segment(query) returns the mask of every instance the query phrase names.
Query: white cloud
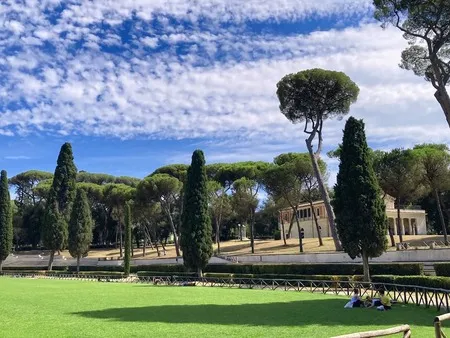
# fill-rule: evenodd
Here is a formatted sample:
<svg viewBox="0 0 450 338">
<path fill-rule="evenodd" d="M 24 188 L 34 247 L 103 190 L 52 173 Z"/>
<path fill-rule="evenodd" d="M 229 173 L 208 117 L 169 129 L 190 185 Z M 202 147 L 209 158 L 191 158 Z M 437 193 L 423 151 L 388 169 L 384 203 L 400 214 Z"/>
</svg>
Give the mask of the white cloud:
<svg viewBox="0 0 450 338">
<path fill-rule="evenodd" d="M 211 156 L 211 160 L 271 159 L 274 155 L 287 149 L 304 151 L 302 127 L 289 122 L 279 113 L 275 85 L 283 75 L 311 67 L 322 67 L 346 72 L 361 88 L 359 100 L 352 108 L 351 114 L 364 119 L 369 140 L 375 146 L 382 143 L 402 144 L 427 141 L 450 142 L 450 136 L 441 111 L 434 98 L 431 86 L 411 73 L 397 68 L 400 52 L 407 44 L 395 29 L 381 30 L 377 24 L 363 23 L 358 27 L 284 36 L 266 33 L 257 34 L 246 30 L 245 20 L 300 21 L 305 18 L 318 17 L 364 15 L 369 13 L 371 1 L 329 0 L 287 0 L 275 7 L 273 1 L 263 0 L 200 1 L 193 3 L 185 0 L 85 1 L 71 2 L 53 26 L 42 13 L 43 7 L 58 5 L 57 0 L 20 6 L 9 0 L 6 4 L 19 15 L 22 26 L 9 22 L 11 29 L 20 34 L 1 43 L 0 48 L 20 44 L 24 48 L 7 59 L 9 69 L 4 74 L 8 84 L 0 90 L 0 96 L 6 104 L 24 97 L 31 108 L 18 111 L 4 109 L 0 133 L 12 133 L 8 127 L 24 132 L 36 130 L 47 131 L 65 135 L 70 133 L 114 136 L 126 138 L 141 136 L 156 138 L 222 138 L 234 142 L 237 137 L 243 142 L 231 153 L 217 152 Z M 115 26 L 130 18 L 133 11 L 146 21 L 157 17 L 163 28 L 156 36 L 153 28 L 136 28 L 124 46 Z M 327 121 L 325 125 L 325 147 L 332 147 L 340 142 L 344 121 Z M 167 15 L 190 21 L 189 29 L 171 24 Z M 164 43 L 170 47 L 153 55 L 141 47 L 155 48 Z M 230 21 L 235 25 L 228 31 L 216 27 L 214 23 Z M 103 45 L 127 49 L 116 53 L 102 51 Z M 200 18 L 211 20 L 206 30 L 198 28 Z M 42 39 L 54 45 L 54 50 L 42 51 Z M 109 30 L 95 25 L 101 21 L 114 26 Z M 76 43 L 83 44 L 83 49 L 73 50 Z M 274 149 L 269 144 L 282 145 Z M 178 52 L 183 46 L 184 54 Z"/>
</svg>

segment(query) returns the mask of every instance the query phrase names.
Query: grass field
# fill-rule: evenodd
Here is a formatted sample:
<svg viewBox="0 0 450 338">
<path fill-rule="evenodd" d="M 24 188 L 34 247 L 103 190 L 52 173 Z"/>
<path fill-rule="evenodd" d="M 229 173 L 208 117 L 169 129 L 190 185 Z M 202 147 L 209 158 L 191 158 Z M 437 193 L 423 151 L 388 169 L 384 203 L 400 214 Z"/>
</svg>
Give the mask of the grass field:
<svg viewBox="0 0 450 338">
<path fill-rule="evenodd" d="M 214 337 L 328 337 L 340 334 L 384 328 L 407 323 L 411 325 L 414 337 L 433 337 L 432 323 L 437 311 L 413 306 L 396 305 L 392 311 L 382 312 L 371 309 L 343 309 L 346 299 L 342 297 L 301 292 L 227 289 L 203 287 L 173 287 L 76 281 L 17 279 L 2 277 L 0 281 L 0 337 Z"/>
</svg>

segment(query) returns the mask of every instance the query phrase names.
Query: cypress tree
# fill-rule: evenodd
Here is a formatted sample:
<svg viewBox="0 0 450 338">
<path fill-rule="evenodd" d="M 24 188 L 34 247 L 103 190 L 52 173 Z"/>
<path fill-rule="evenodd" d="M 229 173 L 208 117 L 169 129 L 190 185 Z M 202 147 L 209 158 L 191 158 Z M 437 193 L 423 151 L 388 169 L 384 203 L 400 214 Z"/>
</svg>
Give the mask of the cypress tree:
<svg viewBox="0 0 450 338">
<path fill-rule="evenodd" d="M 51 270 L 52 268 L 55 251 L 63 250 L 67 243 L 67 223 L 70 218 L 72 206 L 76 192 L 76 179 L 77 169 L 75 165 L 72 150 L 70 143 L 65 143 L 61 148 L 58 158 L 56 167 L 51 187 L 48 195 L 46 208 L 43 225 L 43 239 L 45 247 L 50 250 L 50 255 L 48 269 Z"/>
<path fill-rule="evenodd" d="M 61 148 L 57 161 L 57 164 L 53 178 L 52 186 L 53 196 L 56 199 L 59 213 L 68 221 L 70 219 L 72 206 L 76 193 L 76 181 L 77 169 L 74 163 L 74 159 L 71 144 L 66 142 Z"/>
<path fill-rule="evenodd" d="M 200 278 L 204 269 L 213 253 L 212 242 L 212 228 L 208 210 L 208 201 L 207 180 L 204 155 L 201 150 L 195 150 L 192 156 L 192 161 L 187 174 L 187 179 L 184 194 L 184 203 L 181 230 L 181 239 L 180 243 L 182 248 L 184 265 L 190 270 L 197 271 Z"/>
<path fill-rule="evenodd" d="M 0 176 L 0 273 L 2 269 L 3 262 L 9 255 L 11 253 L 13 241 L 13 235 L 12 214 L 10 196 L 8 186 L 7 172 L 4 170 L 2 170 Z"/>
<path fill-rule="evenodd" d="M 78 189 L 72 211 L 68 229 L 68 249 L 71 256 L 77 259 L 77 271 L 79 273 L 80 259 L 88 253 L 90 244 L 92 241 L 92 219 L 91 212 L 86 193 L 83 189 Z"/>
<path fill-rule="evenodd" d="M 131 240 L 131 212 L 129 203 L 127 202 L 125 205 L 125 243 L 124 264 L 124 273 L 126 277 L 130 274 L 130 261 L 132 241 Z"/>
<path fill-rule="evenodd" d="M 386 250 L 387 218 L 385 212 L 385 206 L 382 195 L 373 167 L 365 134 L 363 121 L 350 117 L 346 123 L 343 137 L 342 150 L 340 156 L 339 172 L 337 176 L 337 182 L 334 189 L 335 195 L 333 203 L 336 219 L 337 230 L 342 243 L 343 249 L 351 258 L 362 257 L 364 269 L 364 281 L 370 281 L 369 258 L 379 256 Z"/>
</svg>

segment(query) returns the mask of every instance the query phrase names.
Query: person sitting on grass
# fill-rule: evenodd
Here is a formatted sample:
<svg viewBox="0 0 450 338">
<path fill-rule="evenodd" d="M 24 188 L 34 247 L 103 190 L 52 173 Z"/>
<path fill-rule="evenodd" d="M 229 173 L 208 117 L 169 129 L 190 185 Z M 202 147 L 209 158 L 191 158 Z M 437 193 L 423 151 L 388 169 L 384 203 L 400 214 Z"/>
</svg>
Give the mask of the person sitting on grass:
<svg viewBox="0 0 450 338">
<path fill-rule="evenodd" d="M 362 302 L 359 296 L 359 290 L 355 288 L 354 291 L 353 295 L 351 299 L 345 306 L 345 308 L 347 308 L 360 307 Z"/>
<path fill-rule="evenodd" d="M 369 295 L 367 295 L 363 298 L 362 302 L 363 300 L 363 305 L 365 308 L 372 307 L 372 300 Z"/>
<path fill-rule="evenodd" d="M 388 310 L 390 310 L 392 305 L 390 297 L 386 295 L 385 294 L 384 290 L 380 290 L 380 301 L 381 305 L 377 306 L 377 310 L 383 311 Z"/>
</svg>

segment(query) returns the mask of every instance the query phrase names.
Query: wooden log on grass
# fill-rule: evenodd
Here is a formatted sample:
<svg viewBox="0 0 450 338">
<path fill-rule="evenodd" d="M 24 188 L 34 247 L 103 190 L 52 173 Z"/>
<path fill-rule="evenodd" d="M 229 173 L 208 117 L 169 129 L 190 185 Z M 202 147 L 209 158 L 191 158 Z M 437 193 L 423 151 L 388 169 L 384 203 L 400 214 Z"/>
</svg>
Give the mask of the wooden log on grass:
<svg viewBox="0 0 450 338">
<path fill-rule="evenodd" d="M 378 330 L 362 332 L 349 334 L 333 337 L 334 338 L 364 338 L 379 337 L 391 335 L 400 333 L 404 333 L 404 338 L 408 338 L 411 337 L 411 333 L 410 326 L 408 325 L 402 325 L 400 326 L 399 326 L 387 329 Z"/>
</svg>

